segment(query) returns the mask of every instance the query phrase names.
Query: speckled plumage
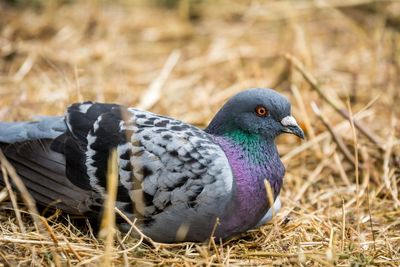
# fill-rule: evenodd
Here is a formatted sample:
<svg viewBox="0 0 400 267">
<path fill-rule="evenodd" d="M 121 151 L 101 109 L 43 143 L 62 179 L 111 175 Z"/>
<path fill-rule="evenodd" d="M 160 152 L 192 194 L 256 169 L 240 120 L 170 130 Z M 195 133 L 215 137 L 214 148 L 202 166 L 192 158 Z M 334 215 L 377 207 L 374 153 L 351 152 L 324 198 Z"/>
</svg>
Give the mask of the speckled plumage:
<svg viewBox="0 0 400 267">
<path fill-rule="evenodd" d="M 43 205 L 51 205 L 73 214 L 100 215 L 101 203 L 106 193 L 107 174 L 107 161 L 111 150 L 115 148 L 118 154 L 119 180 L 116 204 L 129 218 L 135 219 L 144 233 L 157 241 L 165 242 L 186 241 L 204 241 L 209 238 L 216 221 L 220 218 L 220 225 L 216 228 L 215 237 L 225 239 L 243 232 L 270 219 L 271 212 L 263 180 L 268 179 L 273 188 L 274 198 L 278 197 L 285 171 L 274 143 L 275 137 L 284 131 L 303 136 L 290 112 L 290 104 L 284 97 L 269 89 L 252 89 L 238 94 L 228 101 L 218 113 L 205 131 L 177 120 L 147 112 L 112 104 L 86 102 L 71 105 L 64 117 L 49 117 L 34 122 L 0 123 L 0 145 L 7 157 L 14 165 L 35 199 Z M 261 105 L 268 109 L 268 116 L 261 117 L 254 114 L 254 108 Z M 122 230 L 129 230 L 129 225 L 119 219 L 118 224 Z M 281 121 L 286 122 L 291 125 L 282 125 Z"/>
</svg>

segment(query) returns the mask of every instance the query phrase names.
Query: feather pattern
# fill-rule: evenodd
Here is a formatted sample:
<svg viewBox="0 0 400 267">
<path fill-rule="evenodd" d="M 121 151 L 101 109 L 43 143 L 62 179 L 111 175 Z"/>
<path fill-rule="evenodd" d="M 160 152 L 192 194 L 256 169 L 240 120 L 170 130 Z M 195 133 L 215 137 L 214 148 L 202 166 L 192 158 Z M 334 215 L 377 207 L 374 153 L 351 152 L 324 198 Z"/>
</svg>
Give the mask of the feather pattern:
<svg viewBox="0 0 400 267">
<path fill-rule="evenodd" d="M 232 187 L 232 173 L 227 159 L 221 148 L 215 144 L 207 133 L 180 121 L 138 110 L 115 105 L 86 102 L 70 106 L 65 117 L 65 132 L 56 137 L 53 141 L 46 142 L 47 148 L 62 159 L 60 172 L 76 187 L 95 192 L 96 196 L 106 195 L 106 184 L 107 162 L 111 149 L 116 148 L 118 153 L 119 177 L 117 204 L 129 216 L 138 218 L 144 231 L 151 235 L 153 228 L 164 228 L 163 220 L 170 220 L 171 213 L 179 207 L 182 223 L 190 224 L 195 220 L 204 220 L 204 224 L 212 228 L 213 222 L 219 213 L 219 208 L 214 211 L 215 201 L 229 197 Z M 170 230 L 163 230 L 163 239 L 173 242 L 180 224 L 170 224 Z M 58 198 L 63 199 L 65 194 L 56 194 L 49 199 L 36 199 L 46 205 Z M 32 147 L 31 138 L 25 138 L 30 140 L 13 145 L 20 147 Z M 188 214 L 195 214 L 197 210 L 207 211 L 208 216 L 200 212 L 198 216 L 189 215 L 190 221 L 185 222 Z M 3 144 L 7 156 L 11 157 L 9 146 Z M 29 171 L 25 177 L 33 176 Z M 39 120 L 36 125 L 43 125 Z M 55 168 L 53 164 L 45 164 Z M 42 194 L 49 190 L 47 187 Z"/>
</svg>

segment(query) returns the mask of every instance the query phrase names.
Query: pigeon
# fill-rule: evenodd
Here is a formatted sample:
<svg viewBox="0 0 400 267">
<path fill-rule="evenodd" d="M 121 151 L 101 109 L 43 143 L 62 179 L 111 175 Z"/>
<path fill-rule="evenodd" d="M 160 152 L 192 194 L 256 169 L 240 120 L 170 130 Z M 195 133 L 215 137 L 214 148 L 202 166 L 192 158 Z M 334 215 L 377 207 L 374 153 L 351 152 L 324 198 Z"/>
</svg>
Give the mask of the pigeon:
<svg viewBox="0 0 400 267">
<path fill-rule="evenodd" d="M 115 206 L 138 225 L 143 234 L 158 242 L 169 243 L 185 241 L 204 242 L 213 237 L 219 240 L 226 240 L 265 223 L 280 209 L 281 203 L 279 197 L 285 171 L 274 141 L 279 134 L 290 133 L 304 139 L 304 134 L 291 113 L 291 105 L 287 98 L 272 89 L 254 88 L 239 92 L 227 101 L 204 130 L 178 120 L 144 111 L 115 104 L 88 102 L 76 103 L 69 106 L 64 116 L 41 117 L 34 121 L 26 122 L 0 122 L 0 148 L 13 166 L 38 204 L 61 210 L 66 214 L 81 215 L 100 219 L 104 200 L 107 195 L 107 176 L 108 160 L 113 150 L 117 153 L 119 178 Z M 128 231 L 131 226 L 125 219 L 117 218 L 117 224 L 121 231 Z M 270 203 L 271 197 L 267 194 L 272 191 L 274 203 Z M 270 191 L 266 190 L 265 180 L 270 186 Z"/>
</svg>

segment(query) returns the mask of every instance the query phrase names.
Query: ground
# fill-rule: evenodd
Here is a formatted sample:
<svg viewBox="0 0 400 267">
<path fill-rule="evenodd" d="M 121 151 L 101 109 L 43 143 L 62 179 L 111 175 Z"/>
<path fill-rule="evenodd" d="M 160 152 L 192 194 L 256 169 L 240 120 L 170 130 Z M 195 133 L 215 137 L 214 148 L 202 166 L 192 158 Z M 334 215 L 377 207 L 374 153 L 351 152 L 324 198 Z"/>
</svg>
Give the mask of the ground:
<svg viewBox="0 0 400 267">
<path fill-rule="evenodd" d="M 400 122 L 400 4 L 396 1 L 351 0 L 347 1 L 200 1 L 181 0 L 147 1 L 47 1 L 10 0 L 0 2 L 0 121 L 31 120 L 36 115 L 61 115 L 70 103 L 84 100 L 105 101 L 143 108 L 204 127 L 228 97 L 248 87 L 271 87 L 286 95 L 293 103 L 293 114 L 305 130 L 307 138 L 303 141 L 287 136 L 278 139 L 278 147 L 287 170 L 281 195 L 283 207 L 272 222 L 224 244 L 197 244 L 155 245 L 118 234 L 115 242 L 100 239 L 86 227 L 78 228 L 56 214 L 44 219 L 34 215 L 37 230 L 26 205 L 19 203 L 20 214 L 15 211 L 7 189 L 0 189 L 0 265 L 93 265 L 135 265 L 215 266 L 224 265 L 367 266 L 398 266 L 400 262 Z"/>
</svg>

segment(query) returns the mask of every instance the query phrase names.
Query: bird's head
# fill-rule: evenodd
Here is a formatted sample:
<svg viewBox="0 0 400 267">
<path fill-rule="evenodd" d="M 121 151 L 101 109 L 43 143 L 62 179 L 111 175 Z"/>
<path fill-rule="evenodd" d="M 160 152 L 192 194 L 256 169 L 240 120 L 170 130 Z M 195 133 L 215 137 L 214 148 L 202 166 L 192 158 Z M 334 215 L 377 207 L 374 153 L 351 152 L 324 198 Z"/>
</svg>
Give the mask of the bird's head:
<svg viewBox="0 0 400 267">
<path fill-rule="evenodd" d="M 220 110 L 216 115 L 206 130 L 208 133 L 216 135 L 225 135 L 232 131 L 240 130 L 247 133 L 260 135 L 268 139 L 273 139 L 283 133 L 289 133 L 304 139 L 304 133 L 297 123 L 295 119 L 291 114 L 291 105 L 287 98 L 272 89 L 266 89 L 258 88 L 243 91 L 232 97 Z"/>
</svg>

